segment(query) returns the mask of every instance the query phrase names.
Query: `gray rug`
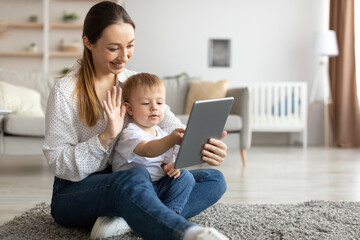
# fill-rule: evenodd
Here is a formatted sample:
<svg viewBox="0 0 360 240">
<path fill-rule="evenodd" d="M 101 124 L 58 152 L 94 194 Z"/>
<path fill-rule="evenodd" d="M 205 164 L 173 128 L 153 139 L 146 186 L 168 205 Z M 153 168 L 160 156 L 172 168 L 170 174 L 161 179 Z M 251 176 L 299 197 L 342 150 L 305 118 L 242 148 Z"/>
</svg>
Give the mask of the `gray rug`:
<svg viewBox="0 0 360 240">
<path fill-rule="evenodd" d="M 360 239 L 360 202 L 339 202 L 311 201 L 299 204 L 234 204 L 218 203 L 190 220 L 203 226 L 211 226 L 216 228 L 225 234 L 231 239 L 337 239 Z M 62 227 L 55 223 L 50 214 L 49 204 L 41 203 L 25 213 L 0 227 L 0 239 L 89 239 L 89 231 L 84 229 L 74 229 Z M 132 232 L 124 236 L 111 238 L 113 239 L 141 239 Z"/>
</svg>

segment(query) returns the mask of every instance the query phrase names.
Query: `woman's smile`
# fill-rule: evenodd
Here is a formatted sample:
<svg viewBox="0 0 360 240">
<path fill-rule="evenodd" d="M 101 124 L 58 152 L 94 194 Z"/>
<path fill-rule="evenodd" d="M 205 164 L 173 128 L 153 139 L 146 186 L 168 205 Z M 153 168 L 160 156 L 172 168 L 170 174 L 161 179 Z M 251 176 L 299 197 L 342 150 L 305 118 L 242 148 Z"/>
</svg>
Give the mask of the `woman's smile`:
<svg viewBox="0 0 360 240">
<path fill-rule="evenodd" d="M 111 62 L 110 63 L 113 67 L 117 69 L 121 69 L 125 67 L 125 63 L 121 63 Z"/>
</svg>

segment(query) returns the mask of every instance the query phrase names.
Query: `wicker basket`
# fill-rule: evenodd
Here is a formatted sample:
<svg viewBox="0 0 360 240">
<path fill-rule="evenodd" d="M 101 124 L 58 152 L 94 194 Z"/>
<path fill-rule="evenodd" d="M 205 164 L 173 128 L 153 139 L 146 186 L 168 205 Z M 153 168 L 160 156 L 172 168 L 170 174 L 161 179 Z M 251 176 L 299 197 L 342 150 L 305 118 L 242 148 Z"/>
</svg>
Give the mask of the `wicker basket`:
<svg viewBox="0 0 360 240">
<path fill-rule="evenodd" d="M 79 52 L 80 50 L 80 46 L 79 41 L 75 41 L 70 43 L 66 42 L 63 40 L 61 40 L 60 45 L 60 49 L 61 51 L 70 52 Z"/>
</svg>

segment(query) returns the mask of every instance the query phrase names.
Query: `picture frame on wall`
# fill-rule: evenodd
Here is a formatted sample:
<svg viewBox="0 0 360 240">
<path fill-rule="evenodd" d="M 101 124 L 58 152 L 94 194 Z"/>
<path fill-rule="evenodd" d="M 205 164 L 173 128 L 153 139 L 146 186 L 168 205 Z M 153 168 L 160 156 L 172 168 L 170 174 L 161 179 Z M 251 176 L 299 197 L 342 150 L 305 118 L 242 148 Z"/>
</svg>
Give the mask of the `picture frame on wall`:
<svg viewBox="0 0 360 240">
<path fill-rule="evenodd" d="M 209 42 L 209 51 L 208 58 L 209 56 L 208 62 L 210 67 L 230 67 L 231 47 L 231 40 L 229 39 L 210 39 Z"/>
</svg>

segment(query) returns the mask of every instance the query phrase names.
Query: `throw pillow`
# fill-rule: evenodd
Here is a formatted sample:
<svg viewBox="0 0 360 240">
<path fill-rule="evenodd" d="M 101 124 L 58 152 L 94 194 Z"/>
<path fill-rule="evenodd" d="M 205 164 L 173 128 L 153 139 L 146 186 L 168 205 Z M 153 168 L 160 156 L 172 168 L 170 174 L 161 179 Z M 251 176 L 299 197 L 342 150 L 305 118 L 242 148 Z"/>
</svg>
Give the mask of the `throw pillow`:
<svg viewBox="0 0 360 240">
<path fill-rule="evenodd" d="M 190 83 L 189 79 L 186 77 L 181 77 L 179 78 L 172 78 L 162 79 L 165 87 L 166 89 L 166 104 L 170 106 L 171 107 L 171 111 L 175 114 L 183 114 L 185 110 L 185 105 L 188 91 Z"/>
<path fill-rule="evenodd" d="M 15 114 L 27 116 L 45 116 L 41 106 L 41 95 L 36 91 L 32 89 L 24 87 L 14 85 L 6 82 L 0 81 L 0 85 L 1 107 L 12 110 L 12 114 Z"/>
<path fill-rule="evenodd" d="M 185 114 L 190 114 L 193 103 L 198 100 L 205 100 L 218 98 L 222 98 L 226 96 L 227 88 L 228 83 L 227 80 L 221 80 L 216 82 L 210 81 L 191 81 L 187 99 L 185 111 Z"/>
</svg>

